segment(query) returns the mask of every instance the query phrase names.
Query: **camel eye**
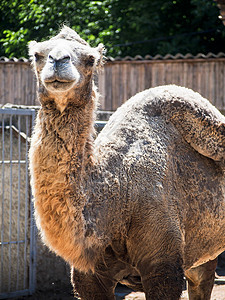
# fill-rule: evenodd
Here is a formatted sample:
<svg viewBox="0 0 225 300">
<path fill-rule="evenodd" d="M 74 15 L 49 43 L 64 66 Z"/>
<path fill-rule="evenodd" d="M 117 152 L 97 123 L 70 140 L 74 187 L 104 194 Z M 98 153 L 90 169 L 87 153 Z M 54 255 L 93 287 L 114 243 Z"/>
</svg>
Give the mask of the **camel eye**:
<svg viewBox="0 0 225 300">
<path fill-rule="evenodd" d="M 90 55 L 88 58 L 87 65 L 92 66 L 94 65 L 95 60 L 94 56 Z"/>
</svg>

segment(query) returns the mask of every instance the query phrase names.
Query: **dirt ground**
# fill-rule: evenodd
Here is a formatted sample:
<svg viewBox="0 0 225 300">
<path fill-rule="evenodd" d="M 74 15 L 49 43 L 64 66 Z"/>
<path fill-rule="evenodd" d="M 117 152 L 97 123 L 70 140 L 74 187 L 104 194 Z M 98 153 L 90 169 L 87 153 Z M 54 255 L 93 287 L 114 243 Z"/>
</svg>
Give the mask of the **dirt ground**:
<svg viewBox="0 0 225 300">
<path fill-rule="evenodd" d="M 51 291 L 37 291 L 34 295 L 25 297 L 14 298 L 11 300 L 73 300 L 77 299 L 72 296 L 72 290 L 70 289 L 64 291 L 56 289 L 52 289 Z M 145 300 L 145 298 L 144 293 L 138 293 L 133 292 L 125 287 L 121 286 L 119 286 L 116 290 L 116 300 Z M 213 290 L 211 298 L 211 300 L 225 300 L 225 282 L 222 284 L 215 284 Z M 182 294 L 181 300 L 188 300 L 187 290 L 184 290 Z M 161 300 L 165 300 L 167 299 L 163 299 Z"/>
<path fill-rule="evenodd" d="M 225 285 L 214 285 L 213 292 L 211 298 L 211 300 L 225 300 Z M 116 300 L 123 300 L 121 299 L 132 300 L 145 300 L 145 297 L 143 293 L 131 293 L 123 298 L 119 298 Z M 187 290 L 185 290 L 182 294 L 181 299 L 184 300 L 188 300 Z M 165 300 L 167 299 L 163 299 L 161 300 Z"/>
</svg>

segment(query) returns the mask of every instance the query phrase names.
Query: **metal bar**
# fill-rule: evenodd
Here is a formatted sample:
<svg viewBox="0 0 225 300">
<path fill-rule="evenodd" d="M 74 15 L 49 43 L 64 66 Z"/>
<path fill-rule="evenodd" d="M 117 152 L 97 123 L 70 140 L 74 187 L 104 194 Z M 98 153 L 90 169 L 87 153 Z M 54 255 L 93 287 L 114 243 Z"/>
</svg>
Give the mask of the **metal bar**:
<svg viewBox="0 0 225 300">
<path fill-rule="evenodd" d="M 95 123 L 95 125 L 102 127 L 104 127 L 107 123 L 109 121 L 100 121 L 96 120 Z"/>
<path fill-rule="evenodd" d="M 31 219 L 30 228 L 30 274 L 30 278 L 29 285 L 31 295 L 35 290 L 36 286 L 36 246 L 35 248 L 36 242 L 36 226 L 34 218 L 34 209 L 33 204 L 30 183 L 29 185 L 29 189 L 30 207 L 30 221 Z M 30 135 L 28 136 L 31 136 L 35 120 L 35 112 L 34 110 L 31 118 L 30 131 Z M 28 158 L 27 156 L 27 160 L 28 162 Z M 27 154 L 28 156 L 28 151 Z"/>
<path fill-rule="evenodd" d="M 0 109 L 0 114 L 15 115 L 22 115 L 26 116 L 30 115 L 32 116 L 35 111 L 34 109 L 23 109 L 7 108 L 4 108 Z"/>
<path fill-rule="evenodd" d="M 17 297 L 15 298 L 22 296 L 26 296 L 30 294 L 30 293 L 29 289 L 23 289 L 25 290 L 15 291 L 17 292 L 1 293 L 0 295 L 0 299 L 7 299 Z"/>
<path fill-rule="evenodd" d="M 23 137 L 24 140 L 28 138 L 29 142 L 30 140 L 30 138 L 26 136 L 26 134 L 22 132 L 19 133 L 18 129 L 14 126 L 12 124 L 12 128 L 15 134 L 19 135 L 20 133 L 21 137 Z M 5 129 L 10 129 L 10 126 L 7 126 L 6 124 Z M 1 129 L 1 125 L 0 127 Z"/>
<path fill-rule="evenodd" d="M 25 240 L 18 240 L 20 241 L 16 241 L 4 242 L 0 242 L 0 245 L 7 245 L 12 244 L 25 243 Z"/>
<path fill-rule="evenodd" d="M 35 115 L 35 110 L 7 109 L 0 109 L 0 114 L 2 119 L 2 123 L 0 127 L 0 133 L 2 130 L 2 141 L 3 145 L 2 150 L 2 159 L 0 163 L 2 170 L 2 217 L 1 240 L 0 244 L 1 248 L 0 285 L 0 299 L 15 297 L 32 294 L 35 290 L 36 266 L 36 228 L 33 215 L 34 210 L 32 201 L 31 200 L 31 194 L 29 182 L 28 163 L 28 153 L 31 131 L 34 123 Z M 4 170 L 7 163 L 9 166 L 9 195 L 10 201 L 9 206 L 9 237 L 8 241 L 4 241 L 4 191 L 5 179 Z M 14 169 L 13 165 L 17 165 L 18 183 L 17 197 L 18 199 L 17 224 L 17 228 L 14 229 L 12 220 L 13 198 L 14 193 L 13 180 Z M 21 237 L 21 214 L 22 204 L 21 191 L 22 185 L 21 180 L 22 164 L 25 165 L 25 196 L 24 237 Z M 9 259 L 7 265 L 9 265 L 8 274 L 6 275 L 8 279 L 8 286 L 5 287 L 5 281 L 3 281 L 4 263 L 3 257 L 4 253 L 4 247 L 8 248 Z M 9 139 L 10 145 L 9 160 L 5 160 L 5 134 L 6 126 L 9 131 Z M 21 255 L 21 245 L 24 244 L 24 251 L 23 255 L 24 263 L 22 275 L 22 288 L 19 291 L 21 279 L 21 262 L 19 259 L 19 255 Z M 13 150 L 14 135 L 18 140 L 18 154 L 16 158 Z M 25 118 L 26 133 L 21 132 L 21 117 Z M 22 142 L 25 142 L 26 154 L 26 158 L 22 160 Z M 13 252 L 13 245 L 15 245 L 15 250 L 17 250 L 17 258 L 14 259 Z M 16 128 L 13 116 L 18 115 Z M 15 281 L 12 282 L 12 276 L 15 270 L 16 274 Z M 7 120 L 7 127 L 4 118 L 4 114 L 8 115 Z M 12 237 L 16 234 L 16 240 L 12 241 Z M 29 261 L 28 258 L 28 250 L 29 252 Z M 12 288 L 16 287 L 16 291 Z"/>
<path fill-rule="evenodd" d="M 17 224 L 17 239 L 19 242 L 20 238 L 20 204 L 21 200 L 20 197 L 21 187 L 20 183 L 21 179 L 21 166 L 20 162 L 21 158 L 21 137 L 20 133 L 21 129 L 21 117 L 19 114 L 18 119 L 18 129 L 19 133 L 18 138 L 18 162 L 19 160 L 18 169 L 18 205 Z M 19 287 L 19 270 L 20 266 L 19 261 L 20 245 L 18 242 L 17 247 L 17 272 L 16 287 L 17 291 Z"/>
<path fill-rule="evenodd" d="M 27 253 L 27 238 L 28 212 L 28 161 L 27 157 L 28 149 L 28 142 L 26 139 L 26 157 L 25 178 L 26 176 L 25 181 L 25 232 L 24 241 L 25 239 L 24 248 L 24 290 L 26 286 L 27 274 Z M 26 116 L 26 134 L 28 137 L 28 116 Z"/>
<path fill-rule="evenodd" d="M 11 241 L 12 233 L 12 163 L 10 163 L 10 196 L 9 194 L 10 200 L 9 217 L 9 241 Z M 8 290 L 10 293 L 11 285 L 11 244 L 9 244 L 9 266 L 8 283 Z M 12 125 L 12 115 L 10 115 L 10 161 L 12 161 Z"/>
<path fill-rule="evenodd" d="M 2 218 L 1 235 L 1 241 L 5 240 L 4 239 L 4 201 L 5 193 L 4 176 L 5 178 L 4 169 L 4 163 L 2 166 Z M 1 248 L 1 260 L 0 277 L 0 287 L 2 291 L 3 283 L 3 273 L 4 255 L 4 249 L 2 245 Z M 4 161 L 5 154 L 4 153 L 4 137 L 5 139 L 4 130 L 4 115 L 2 115 L 2 160 Z"/>
<path fill-rule="evenodd" d="M 26 164 L 26 160 L 15 160 L 9 161 L 11 160 L 7 160 L 3 161 L 0 161 L 0 164 Z"/>
</svg>

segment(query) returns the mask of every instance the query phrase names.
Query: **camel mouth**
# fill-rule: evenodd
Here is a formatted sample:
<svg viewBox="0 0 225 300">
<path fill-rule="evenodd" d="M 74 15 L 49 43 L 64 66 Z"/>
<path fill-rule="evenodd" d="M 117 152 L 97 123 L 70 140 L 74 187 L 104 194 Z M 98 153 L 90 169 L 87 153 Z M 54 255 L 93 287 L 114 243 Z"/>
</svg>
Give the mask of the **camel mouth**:
<svg viewBox="0 0 225 300">
<path fill-rule="evenodd" d="M 59 78 L 61 79 L 56 78 L 58 79 L 45 79 L 45 83 L 69 83 L 74 82 L 74 80 L 64 79 Z"/>
<path fill-rule="evenodd" d="M 47 89 L 54 90 L 60 90 L 58 91 L 66 90 L 70 89 L 74 84 L 75 81 L 73 80 L 64 80 L 55 79 L 53 80 L 45 80 L 45 85 Z"/>
<path fill-rule="evenodd" d="M 61 92 L 66 91 L 71 88 L 76 84 L 78 83 L 80 79 L 80 75 L 76 68 L 70 68 L 60 69 L 55 69 L 47 64 L 46 65 L 41 72 L 41 76 L 40 79 L 42 83 L 46 88 L 47 89 L 53 92 L 57 92 L 57 90 Z"/>
</svg>

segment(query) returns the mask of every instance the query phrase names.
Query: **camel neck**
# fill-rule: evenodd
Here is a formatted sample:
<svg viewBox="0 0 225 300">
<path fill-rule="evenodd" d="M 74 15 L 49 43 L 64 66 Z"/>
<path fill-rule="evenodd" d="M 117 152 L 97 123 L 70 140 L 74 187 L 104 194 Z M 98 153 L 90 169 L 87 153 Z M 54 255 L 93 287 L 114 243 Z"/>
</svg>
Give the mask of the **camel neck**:
<svg viewBox="0 0 225 300">
<path fill-rule="evenodd" d="M 62 114 L 53 103 L 47 103 L 40 112 L 39 118 L 41 119 L 42 129 L 45 134 L 46 138 L 51 138 L 54 145 L 58 152 L 62 152 L 58 160 L 63 161 L 68 165 L 71 171 L 78 167 L 76 174 L 81 174 L 87 164 L 91 161 L 93 149 L 92 150 L 94 130 L 94 117 L 95 111 L 94 102 L 91 98 L 86 104 L 87 105 L 76 106 L 70 103 Z"/>
<path fill-rule="evenodd" d="M 38 114 L 37 121 L 32 139 L 30 152 L 31 172 L 31 178 L 33 190 L 36 219 L 38 227 L 42 230 L 43 239 L 48 246 L 72 264 L 80 265 L 82 246 L 84 239 L 84 228 L 82 212 L 86 199 L 83 189 L 83 183 L 88 176 L 87 171 L 92 164 L 92 147 L 94 115 L 94 99 L 89 101 L 84 107 L 76 107 L 71 104 L 61 113 L 55 108 L 54 104 L 49 102 L 48 107 L 42 107 Z M 77 250 L 74 252 L 75 244 Z"/>
</svg>

